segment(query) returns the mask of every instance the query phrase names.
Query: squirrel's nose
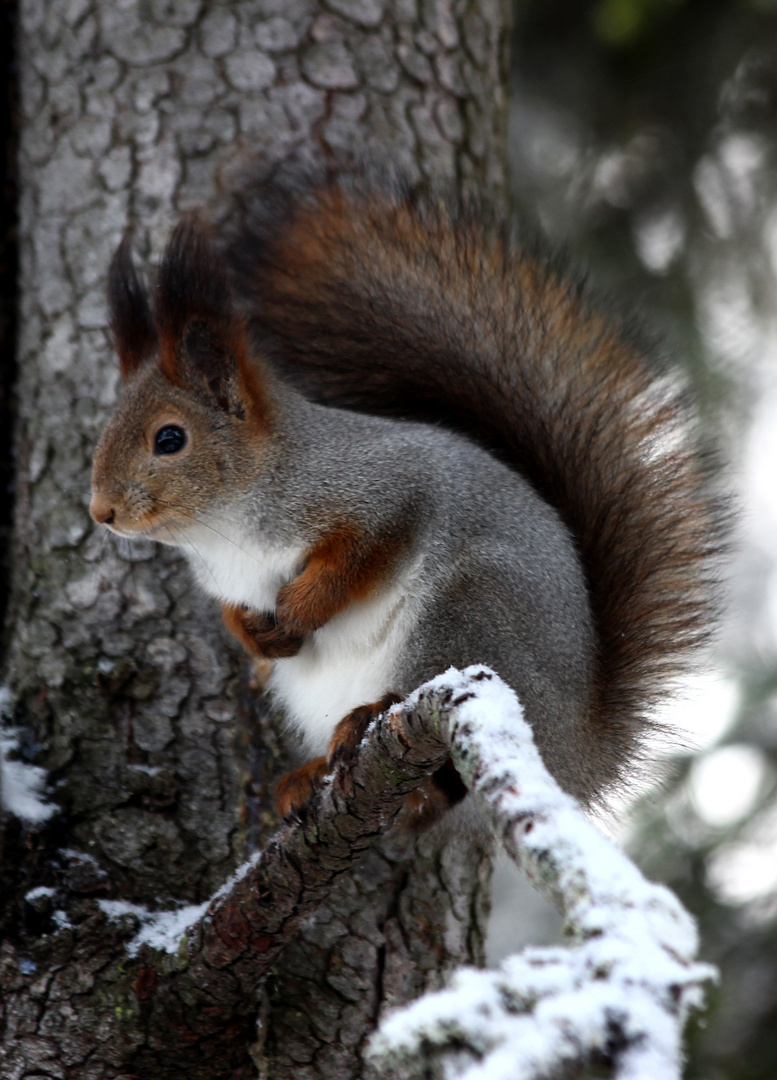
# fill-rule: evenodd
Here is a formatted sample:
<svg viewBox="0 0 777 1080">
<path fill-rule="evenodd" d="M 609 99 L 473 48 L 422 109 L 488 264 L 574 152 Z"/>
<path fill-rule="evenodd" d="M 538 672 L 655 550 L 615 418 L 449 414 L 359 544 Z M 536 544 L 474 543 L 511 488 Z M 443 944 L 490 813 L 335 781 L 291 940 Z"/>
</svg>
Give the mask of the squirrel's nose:
<svg viewBox="0 0 777 1080">
<path fill-rule="evenodd" d="M 115 510 L 109 497 L 99 494 L 93 494 L 90 505 L 90 514 L 95 523 L 109 525 L 114 524 Z"/>
</svg>

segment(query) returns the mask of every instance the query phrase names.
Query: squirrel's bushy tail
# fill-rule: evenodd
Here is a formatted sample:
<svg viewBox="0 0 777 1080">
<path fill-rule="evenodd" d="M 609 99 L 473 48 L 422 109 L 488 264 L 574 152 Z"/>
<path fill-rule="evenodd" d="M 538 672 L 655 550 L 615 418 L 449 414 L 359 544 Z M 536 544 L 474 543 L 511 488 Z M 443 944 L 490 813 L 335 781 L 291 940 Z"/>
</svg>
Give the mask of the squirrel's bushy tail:
<svg viewBox="0 0 777 1080">
<path fill-rule="evenodd" d="M 524 474 L 561 515 L 575 538 L 588 580 L 600 650 L 590 715 L 601 757 L 601 787 L 616 781 L 659 700 L 708 634 L 715 612 L 715 556 L 720 547 L 722 514 L 710 490 L 710 462 L 696 447 L 685 395 L 616 321 L 590 306 L 584 288 L 532 248 L 512 243 L 472 208 L 414 196 L 400 185 L 303 181 L 298 178 L 285 182 L 255 182 L 236 195 L 222 232 L 224 251 L 261 341 L 317 400 L 373 413 L 438 422 L 467 433 Z"/>
</svg>

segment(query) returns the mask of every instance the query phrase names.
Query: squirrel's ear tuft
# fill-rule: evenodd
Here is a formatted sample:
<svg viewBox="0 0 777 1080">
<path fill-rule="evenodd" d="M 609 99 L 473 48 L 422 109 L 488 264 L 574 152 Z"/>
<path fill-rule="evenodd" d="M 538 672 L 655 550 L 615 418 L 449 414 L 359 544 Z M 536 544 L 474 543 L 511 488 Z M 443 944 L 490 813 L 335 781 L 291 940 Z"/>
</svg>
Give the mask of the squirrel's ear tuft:
<svg viewBox="0 0 777 1080">
<path fill-rule="evenodd" d="M 132 376 L 150 357 L 158 347 L 158 339 L 146 290 L 138 276 L 132 260 L 129 232 L 127 233 L 115 253 L 110 265 L 108 281 L 108 301 L 110 316 L 110 324 L 115 347 L 119 358 L 121 373 L 125 380 Z"/>
<path fill-rule="evenodd" d="M 160 265 L 155 296 L 154 317 L 160 343 L 160 361 L 163 374 L 173 384 L 191 386 L 193 382 L 205 386 L 217 406 L 236 415 L 244 415 L 258 403 L 246 401 L 247 383 L 255 383 L 246 326 L 234 304 L 226 267 L 218 254 L 209 229 L 194 213 L 184 217 L 173 232 Z"/>
<path fill-rule="evenodd" d="M 195 212 L 183 216 L 171 236 L 160 263 L 155 296 L 155 321 L 163 345 L 180 345 L 187 325 L 193 321 L 205 322 L 213 326 L 221 326 L 226 329 L 234 320 L 234 307 L 226 268 L 218 254 L 208 226 Z"/>
</svg>

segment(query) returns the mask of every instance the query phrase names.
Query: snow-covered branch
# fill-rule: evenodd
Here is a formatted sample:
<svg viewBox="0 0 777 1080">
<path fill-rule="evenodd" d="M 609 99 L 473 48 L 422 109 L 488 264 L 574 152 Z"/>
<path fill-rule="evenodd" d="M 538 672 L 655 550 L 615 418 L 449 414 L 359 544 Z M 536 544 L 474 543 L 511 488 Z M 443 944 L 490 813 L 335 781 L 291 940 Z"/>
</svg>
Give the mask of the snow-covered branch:
<svg viewBox="0 0 777 1080">
<path fill-rule="evenodd" d="M 514 693 L 486 668 L 470 668 L 462 673 L 450 671 L 419 690 L 401 709 L 411 718 L 419 712 L 433 718 L 456 766 L 496 834 L 526 875 L 564 914 L 571 947 L 531 948 L 504 961 L 496 971 L 459 970 L 446 988 L 386 1017 L 372 1040 L 371 1053 L 378 1065 L 398 1067 L 403 1075 L 423 1075 L 435 1061 L 445 1077 L 466 1080 L 519 1080 L 554 1075 L 596 1062 L 609 1062 L 618 1080 L 670 1080 L 681 1075 L 682 1034 L 690 1009 L 702 1005 L 704 983 L 716 977 L 713 967 L 695 962 L 698 939 L 693 921 L 668 889 L 647 882 L 635 866 L 585 818 L 573 800 L 560 790 L 543 765 Z"/>
<path fill-rule="evenodd" d="M 447 988 L 385 1018 L 371 1044 L 375 1063 L 408 1077 L 432 1071 L 452 1080 L 517 1080 L 574 1071 L 592 1062 L 611 1062 L 618 1080 L 671 1080 L 680 1073 L 682 1031 L 690 1008 L 701 1003 L 703 982 L 715 976 L 712 968 L 695 962 L 697 942 L 693 923 L 671 892 L 646 882 L 631 862 L 597 831 L 545 771 L 514 693 L 486 668 L 475 667 L 442 675 L 372 723 L 352 763 L 337 767 L 300 821 L 284 827 L 207 902 L 200 906 L 155 913 L 118 901 L 95 901 L 89 919 L 82 901 L 74 924 L 62 911 L 61 931 L 93 970 L 94 994 L 79 1012 L 79 1024 L 110 1024 L 104 1043 L 112 1062 L 122 1061 L 123 1025 L 131 1012 L 152 1061 L 180 1070 L 201 1060 L 222 1061 L 236 1030 L 249 1034 L 256 1017 L 262 976 L 336 883 L 393 823 L 408 794 L 451 755 L 487 822 L 530 879 L 564 911 L 571 947 L 533 948 L 504 962 L 497 971 L 460 970 Z M 146 1059 L 129 1041 L 126 1060 L 135 1070 Z M 170 1016 L 182 1017 L 173 1031 Z"/>
</svg>

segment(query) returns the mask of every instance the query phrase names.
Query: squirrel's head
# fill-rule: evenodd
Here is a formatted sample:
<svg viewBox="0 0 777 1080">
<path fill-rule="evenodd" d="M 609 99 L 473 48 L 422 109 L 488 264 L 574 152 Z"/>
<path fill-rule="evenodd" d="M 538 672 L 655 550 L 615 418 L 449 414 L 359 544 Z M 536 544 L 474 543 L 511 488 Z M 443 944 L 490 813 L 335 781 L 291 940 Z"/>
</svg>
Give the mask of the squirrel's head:
<svg viewBox="0 0 777 1080">
<path fill-rule="evenodd" d="M 108 291 L 111 325 L 124 385 L 119 406 L 103 432 L 94 456 L 90 513 L 95 521 L 124 536 L 147 537 L 178 544 L 188 525 L 226 501 L 261 460 L 273 427 L 273 407 L 262 365 L 252 356 L 245 322 L 235 308 L 226 271 L 205 225 L 190 215 L 177 226 L 162 257 L 152 303 L 133 266 L 127 237 L 119 247 L 111 264 Z"/>
</svg>

